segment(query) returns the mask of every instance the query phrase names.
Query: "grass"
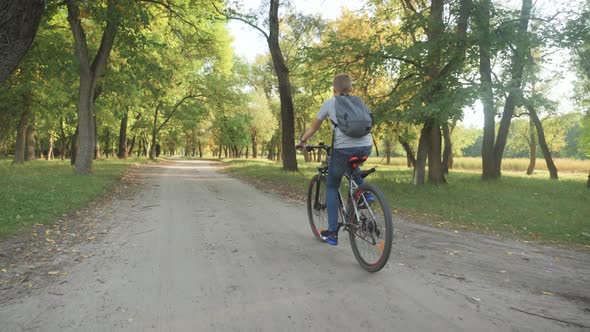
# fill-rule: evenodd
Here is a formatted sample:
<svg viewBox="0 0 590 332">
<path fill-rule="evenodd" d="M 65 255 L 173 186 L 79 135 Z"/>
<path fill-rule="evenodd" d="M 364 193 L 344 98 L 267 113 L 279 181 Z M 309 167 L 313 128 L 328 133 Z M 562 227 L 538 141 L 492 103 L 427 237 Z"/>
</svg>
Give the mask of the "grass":
<svg viewBox="0 0 590 332">
<path fill-rule="evenodd" d="M 378 171 L 368 179 L 380 187 L 387 197 L 392 209 L 419 222 L 437 226 L 501 235 L 545 243 L 563 244 L 590 248 L 590 192 L 586 187 L 586 174 L 563 174 L 558 181 L 549 180 L 547 174 L 537 174 L 530 177 L 514 173 L 504 173 L 501 180 L 493 182 L 481 182 L 479 172 L 461 171 L 454 170 L 447 176 L 448 184 L 440 186 L 426 185 L 422 187 L 415 187 L 412 183 L 412 171 L 404 167 L 378 165 Z M 280 164 L 263 161 L 227 160 L 228 171 L 271 183 L 276 186 L 305 193 L 310 178 L 315 172 L 316 164 L 299 162 L 300 173 L 283 172 Z M 366 168 L 376 165 L 367 164 Z"/>
<path fill-rule="evenodd" d="M 45 224 L 52 223 L 58 217 L 67 212 L 83 207 L 100 195 L 130 166 L 139 161 L 131 159 L 126 161 L 112 160 L 102 160 L 94 161 L 94 174 L 90 176 L 75 176 L 68 160 L 63 161 L 59 160 L 51 161 L 39 160 L 28 162 L 23 165 L 12 165 L 10 160 L 0 160 L 0 238 L 13 234 L 25 227 L 34 224 Z"/>
<path fill-rule="evenodd" d="M 555 158 L 554 161 L 558 170 L 558 174 L 567 173 L 583 173 L 587 175 L 590 170 L 590 160 L 581 160 L 561 158 Z M 453 169 L 464 170 L 480 171 L 481 167 L 481 158 L 471 157 L 454 157 Z M 529 162 L 529 160 L 525 158 L 504 158 L 502 162 L 502 171 L 521 172 L 526 172 Z M 535 168 L 535 172 L 548 172 L 544 158 L 537 158 Z M 395 166 L 406 166 L 406 157 L 396 157 L 391 159 L 391 164 Z"/>
</svg>

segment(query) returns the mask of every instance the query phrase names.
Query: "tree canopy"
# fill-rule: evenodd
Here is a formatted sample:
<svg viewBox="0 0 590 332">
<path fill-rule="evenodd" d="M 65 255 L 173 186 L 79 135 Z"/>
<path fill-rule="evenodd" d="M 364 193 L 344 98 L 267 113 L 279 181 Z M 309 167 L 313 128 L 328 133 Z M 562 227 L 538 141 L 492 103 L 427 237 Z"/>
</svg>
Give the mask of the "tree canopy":
<svg viewBox="0 0 590 332">
<path fill-rule="evenodd" d="M 482 0 L 383 1 L 368 0 L 361 11 L 343 10 L 336 19 L 326 20 L 320 15 L 304 15 L 294 2 L 262 2 L 259 11 L 247 12 L 238 1 L 150 0 L 115 0 L 85 1 L 47 1 L 36 30 L 36 35 L 26 55 L 20 59 L 20 48 L 10 55 L 21 60 L 0 85 L 0 154 L 11 155 L 17 164 L 36 158 L 71 158 L 77 174 L 91 174 L 93 158 L 172 154 L 199 156 L 262 158 L 283 161 L 286 170 L 298 169 L 293 149 L 295 138 L 304 132 L 324 100 L 331 97 L 332 76 L 345 71 L 354 78 L 355 93 L 363 98 L 374 114 L 374 153 L 403 154 L 414 169 L 414 182 L 443 184 L 453 156 L 482 156 L 483 179 L 499 178 L 502 157 L 544 156 L 549 164 L 551 157 L 590 158 L 590 1 L 576 1 L 565 11 L 524 0 L 512 8 L 500 1 Z M 251 62 L 234 54 L 227 19 L 239 20 L 264 36 L 270 46 Z M 569 101 L 555 99 L 552 93 L 569 71 L 574 72 L 574 90 Z M 466 127 L 462 122 L 468 109 L 481 108 L 483 104 L 485 128 Z M 328 126 L 322 128 L 313 140 L 329 142 L 332 134 Z M 560 109 L 559 102 L 574 106 L 568 110 Z"/>
</svg>

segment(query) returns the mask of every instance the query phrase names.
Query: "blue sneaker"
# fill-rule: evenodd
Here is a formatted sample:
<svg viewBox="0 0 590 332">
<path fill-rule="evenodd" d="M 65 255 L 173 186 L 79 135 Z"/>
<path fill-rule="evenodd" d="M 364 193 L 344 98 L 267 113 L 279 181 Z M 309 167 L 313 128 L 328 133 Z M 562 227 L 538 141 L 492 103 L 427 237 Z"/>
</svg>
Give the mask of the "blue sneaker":
<svg viewBox="0 0 590 332">
<path fill-rule="evenodd" d="M 338 231 L 334 231 L 324 230 L 325 231 L 321 231 L 320 234 L 323 240 L 327 243 L 331 245 L 336 246 L 338 245 Z"/>
<path fill-rule="evenodd" d="M 363 193 L 363 194 L 365 198 L 363 201 L 362 196 L 359 200 L 358 207 L 362 209 L 362 208 L 366 208 L 365 203 L 365 201 L 365 199 L 369 206 L 375 201 L 375 198 L 373 194 L 369 192 L 367 192 Z"/>
</svg>

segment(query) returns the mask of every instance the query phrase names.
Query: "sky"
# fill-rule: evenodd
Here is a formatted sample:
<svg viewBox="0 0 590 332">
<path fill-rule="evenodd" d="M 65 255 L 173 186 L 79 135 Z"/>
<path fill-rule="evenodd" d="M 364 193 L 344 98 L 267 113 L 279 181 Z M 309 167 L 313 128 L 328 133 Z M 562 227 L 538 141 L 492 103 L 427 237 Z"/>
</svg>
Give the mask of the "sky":
<svg viewBox="0 0 590 332">
<path fill-rule="evenodd" d="M 251 62 L 252 62 L 258 54 L 264 54 L 268 52 L 268 47 L 261 33 L 242 22 L 233 20 L 229 24 L 230 31 L 234 38 L 233 46 L 235 53 Z M 305 14 L 319 14 L 325 19 L 335 20 L 344 8 L 355 10 L 363 7 L 365 1 L 353 0 L 293 0 L 296 10 Z M 245 9 L 255 9 L 259 7 L 261 0 L 240 0 Z"/>
<path fill-rule="evenodd" d="M 230 32 L 234 38 L 232 45 L 236 54 L 252 63 L 257 55 L 268 53 L 268 47 L 264 38 L 261 33 L 242 22 L 236 21 L 230 21 L 229 26 Z M 337 18 L 343 9 L 357 10 L 363 7 L 365 1 L 357 0 L 291 0 L 297 10 L 305 14 L 318 14 L 327 19 L 332 20 Z M 565 76 L 550 92 L 550 99 L 559 101 L 559 112 L 571 111 L 572 107 L 570 100 L 572 95 L 573 83 L 575 79 L 574 74 L 566 71 Z M 463 125 L 472 127 L 483 128 L 483 108 L 479 100 L 472 108 L 466 109 L 464 113 Z M 562 8 L 571 8 L 573 3 L 581 2 L 579 0 L 533 0 L 534 5 L 545 13 L 551 13 Z M 563 55 L 556 55 L 547 66 L 551 76 L 551 71 L 561 66 L 567 66 L 563 60 Z M 255 9 L 259 7 L 262 0 L 240 0 L 245 9 Z M 498 0 L 507 7 L 519 8 L 522 0 Z"/>
</svg>

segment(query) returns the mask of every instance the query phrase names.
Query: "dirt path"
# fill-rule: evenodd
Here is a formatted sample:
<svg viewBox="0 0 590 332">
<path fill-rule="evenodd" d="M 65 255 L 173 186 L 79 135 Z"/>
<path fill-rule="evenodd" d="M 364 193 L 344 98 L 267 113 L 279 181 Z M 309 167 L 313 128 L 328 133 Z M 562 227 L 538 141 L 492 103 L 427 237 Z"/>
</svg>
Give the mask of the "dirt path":
<svg viewBox="0 0 590 332">
<path fill-rule="evenodd" d="M 382 272 L 370 274 L 359 268 L 346 240 L 335 248 L 319 242 L 311 235 L 303 203 L 266 193 L 218 172 L 216 164 L 203 161 L 172 161 L 142 168 L 140 174 L 144 181 L 133 198 L 112 201 L 93 217 L 101 220 L 102 234 L 92 242 L 72 245 L 64 254 L 45 264 L 59 264 L 60 273 L 47 276 L 52 279 L 45 285 L 17 298 L 0 301 L 0 331 L 106 331 L 121 330 L 144 331 L 235 331 L 309 331 L 587 331 L 590 324 L 590 259 L 589 254 L 541 247 L 469 234 L 448 232 L 397 220 L 394 249 L 390 262 Z M 565 323 L 538 316 L 543 316 L 569 322 Z"/>
</svg>

